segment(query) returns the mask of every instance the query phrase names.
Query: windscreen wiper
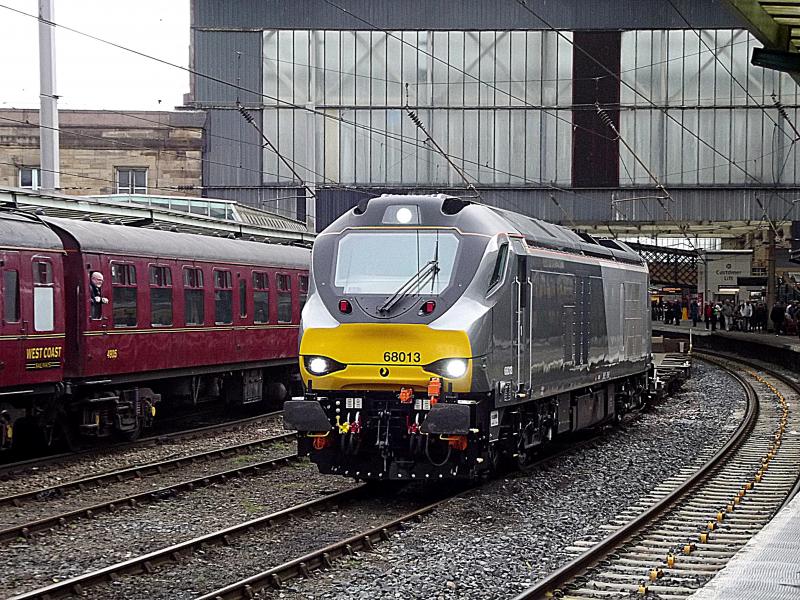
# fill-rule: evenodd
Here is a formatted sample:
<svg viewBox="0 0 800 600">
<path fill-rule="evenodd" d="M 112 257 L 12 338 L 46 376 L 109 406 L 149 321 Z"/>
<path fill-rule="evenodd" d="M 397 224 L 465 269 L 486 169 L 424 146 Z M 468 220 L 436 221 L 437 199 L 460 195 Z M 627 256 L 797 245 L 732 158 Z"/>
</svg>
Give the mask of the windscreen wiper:
<svg viewBox="0 0 800 600">
<path fill-rule="evenodd" d="M 425 264 L 420 270 L 404 283 L 400 287 L 383 305 L 378 308 L 378 312 L 383 313 L 387 312 L 403 297 L 409 294 L 414 287 L 417 286 L 417 290 L 421 289 L 428 281 L 434 281 L 436 276 L 440 271 L 438 259 L 433 259 Z"/>
</svg>

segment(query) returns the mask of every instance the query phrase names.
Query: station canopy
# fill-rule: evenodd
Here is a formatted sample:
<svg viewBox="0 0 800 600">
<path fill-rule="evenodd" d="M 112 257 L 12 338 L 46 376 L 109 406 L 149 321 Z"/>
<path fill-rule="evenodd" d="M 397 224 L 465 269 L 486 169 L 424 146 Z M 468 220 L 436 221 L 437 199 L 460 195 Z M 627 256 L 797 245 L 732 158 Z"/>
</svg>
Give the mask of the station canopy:
<svg viewBox="0 0 800 600">
<path fill-rule="evenodd" d="M 277 243 L 285 243 L 310 246 L 315 236 L 303 222 L 227 200 L 171 196 L 133 195 L 128 194 L 104 196 L 76 196 L 8 187 L 0 187 L 0 208 L 48 216 L 121 224 L 139 227 Z"/>
</svg>

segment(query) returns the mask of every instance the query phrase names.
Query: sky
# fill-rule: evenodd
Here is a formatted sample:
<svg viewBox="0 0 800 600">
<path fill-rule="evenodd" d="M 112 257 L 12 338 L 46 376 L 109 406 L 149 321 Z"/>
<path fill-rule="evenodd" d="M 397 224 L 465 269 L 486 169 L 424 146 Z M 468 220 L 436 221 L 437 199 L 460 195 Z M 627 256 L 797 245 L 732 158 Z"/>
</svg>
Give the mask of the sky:
<svg viewBox="0 0 800 600">
<path fill-rule="evenodd" d="M 114 47 L 56 26 L 56 94 L 60 96 L 58 107 L 63 109 L 168 110 L 183 104 L 183 94 L 189 91 L 189 73 Z M 54 0 L 54 22 L 186 68 L 189 60 L 189 0 Z M 7 7 L 38 16 L 38 0 L 0 0 L 0 108 L 39 108 L 38 20 L 12 11 Z"/>
</svg>

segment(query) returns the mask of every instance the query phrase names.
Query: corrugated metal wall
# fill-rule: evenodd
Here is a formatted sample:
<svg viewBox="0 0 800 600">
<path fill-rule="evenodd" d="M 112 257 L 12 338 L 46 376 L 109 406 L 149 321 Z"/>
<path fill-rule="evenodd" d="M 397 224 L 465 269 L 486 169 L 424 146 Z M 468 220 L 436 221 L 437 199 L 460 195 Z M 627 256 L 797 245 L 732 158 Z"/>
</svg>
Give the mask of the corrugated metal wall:
<svg viewBox="0 0 800 600">
<path fill-rule="evenodd" d="M 336 0 L 337 4 L 380 28 L 429 30 L 462 29 L 496 30 L 544 28 L 543 24 L 513 0 L 494 2 L 483 0 Z M 364 23 L 319 0 L 194 0 L 194 27 L 225 28 L 302 29 L 364 29 Z M 686 25 L 664 0 L 539 0 L 530 3 L 531 8 L 555 27 L 568 30 L 589 29 L 681 28 Z M 741 26 L 726 4 L 720 0 L 676 0 L 676 4 L 695 27 L 705 28 Z"/>
<path fill-rule="evenodd" d="M 800 191 L 800 158 L 788 128 L 800 120 L 796 87 L 783 76 L 758 74 L 747 64 L 751 38 L 721 0 L 678 0 L 677 5 L 694 27 L 705 29 L 704 39 L 758 100 L 756 105 L 731 82 L 716 90 L 726 71 L 664 0 L 541 0 L 529 6 L 572 39 L 573 31 L 611 29 L 623 41 L 615 72 L 662 107 L 696 119 L 686 127 L 761 177 L 760 182 L 743 176 L 721 156 L 705 153 L 686 131 L 678 144 L 664 112 L 648 105 L 622 85 L 620 131 L 649 169 L 656 171 L 673 194 L 666 213 L 642 165 L 628 151 L 614 152 L 602 178 L 592 180 L 592 153 L 609 153 L 603 148 L 591 150 L 574 131 L 578 101 L 572 97 L 574 52 L 569 42 L 547 29 L 515 1 L 456 0 L 426 1 L 336 0 L 366 24 L 320 1 L 192 0 L 193 67 L 213 78 L 194 77 L 195 106 L 209 111 L 204 172 L 208 195 L 233 199 L 295 217 L 304 217 L 306 205 L 294 176 L 235 109 L 237 100 L 249 108 L 259 126 L 306 181 L 322 187 L 309 211 L 316 209 L 318 231 L 364 197 L 406 184 L 406 190 L 440 192 L 460 185 L 460 179 L 404 114 L 406 100 L 414 107 L 432 135 L 482 189 L 483 201 L 559 223 L 625 220 L 762 220 L 765 210 L 772 219 L 800 218 L 800 206 L 791 201 Z M 791 123 L 785 123 L 770 104 L 773 91 L 786 106 Z M 591 72 L 590 85 L 608 84 L 605 74 Z M 473 45 L 479 59 L 466 60 Z M 566 52 L 544 52 L 562 45 Z"/>
<path fill-rule="evenodd" d="M 671 222 L 657 198 L 663 194 L 654 188 L 639 188 L 611 193 L 608 189 L 565 191 L 550 189 L 480 189 L 481 202 L 568 226 L 574 223 L 585 223 L 619 221 Z M 764 208 L 772 221 L 800 220 L 800 213 L 792 201 L 795 197 L 787 192 L 776 192 L 767 189 L 671 188 L 672 201 L 662 200 L 668 208 L 670 216 L 677 222 L 694 221 L 718 222 L 752 220 L 754 225 L 764 221 Z M 317 230 L 322 230 L 344 212 L 355 206 L 366 196 L 377 196 L 383 193 L 403 193 L 409 190 L 395 189 L 346 190 L 326 188 L 318 190 L 316 206 Z M 472 196 L 463 189 L 418 188 L 413 193 L 448 193 L 462 197 Z"/>
<path fill-rule="evenodd" d="M 202 31 L 192 30 L 193 60 L 196 71 L 209 77 L 193 76 L 195 100 L 200 107 L 225 106 L 234 107 L 237 99 L 244 105 L 260 105 L 262 89 L 262 32 Z"/>
</svg>

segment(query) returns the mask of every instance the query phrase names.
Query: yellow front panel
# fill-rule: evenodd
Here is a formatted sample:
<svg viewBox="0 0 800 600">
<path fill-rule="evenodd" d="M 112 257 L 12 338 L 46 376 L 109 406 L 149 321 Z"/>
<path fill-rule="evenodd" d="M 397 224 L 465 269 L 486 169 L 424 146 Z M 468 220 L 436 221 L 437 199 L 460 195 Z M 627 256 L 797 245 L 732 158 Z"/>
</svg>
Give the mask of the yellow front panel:
<svg viewBox="0 0 800 600">
<path fill-rule="evenodd" d="M 429 379 L 436 374 L 424 370 L 423 366 L 444 358 L 458 358 L 471 359 L 471 349 L 466 332 L 437 330 L 421 324 L 402 324 L 378 323 L 374 324 L 343 324 L 335 328 L 308 329 L 304 332 L 300 347 L 300 368 L 305 382 L 311 379 L 315 390 L 397 390 L 401 387 L 413 387 L 420 390 L 426 387 Z M 324 376 L 315 376 L 306 371 L 302 360 L 304 356 L 325 356 L 347 365 L 346 369 Z M 445 383 L 452 382 L 454 392 L 469 392 L 472 373 L 472 360 L 467 360 L 468 366 L 466 374 L 458 379 L 444 379 Z"/>
</svg>

